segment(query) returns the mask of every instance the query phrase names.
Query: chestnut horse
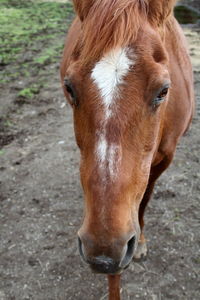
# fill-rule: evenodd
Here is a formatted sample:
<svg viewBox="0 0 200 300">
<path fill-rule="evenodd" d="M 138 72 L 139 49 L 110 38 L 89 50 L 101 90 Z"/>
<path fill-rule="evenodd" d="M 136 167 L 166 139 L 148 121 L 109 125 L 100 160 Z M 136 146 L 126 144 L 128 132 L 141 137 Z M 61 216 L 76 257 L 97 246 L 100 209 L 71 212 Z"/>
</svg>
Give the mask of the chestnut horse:
<svg viewBox="0 0 200 300">
<path fill-rule="evenodd" d="M 81 152 L 80 174 L 85 200 L 85 210 L 83 223 L 78 233 L 78 239 L 80 254 L 84 261 L 96 272 L 108 274 L 109 284 L 109 299 L 115 300 L 120 299 L 119 285 L 120 273 L 129 265 L 133 258 L 140 259 L 148 254 L 144 233 L 144 212 L 153 190 L 155 182 L 172 161 L 176 146 L 180 138 L 186 131 L 191 121 L 194 109 L 193 82 L 192 70 L 185 39 L 181 29 L 173 15 L 174 0 L 73 0 L 77 15 L 69 31 L 66 42 L 61 67 L 61 76 L 65 95 L 72 107 L 74 118 L 74 127 L 77 144 Z"/>
</svg>

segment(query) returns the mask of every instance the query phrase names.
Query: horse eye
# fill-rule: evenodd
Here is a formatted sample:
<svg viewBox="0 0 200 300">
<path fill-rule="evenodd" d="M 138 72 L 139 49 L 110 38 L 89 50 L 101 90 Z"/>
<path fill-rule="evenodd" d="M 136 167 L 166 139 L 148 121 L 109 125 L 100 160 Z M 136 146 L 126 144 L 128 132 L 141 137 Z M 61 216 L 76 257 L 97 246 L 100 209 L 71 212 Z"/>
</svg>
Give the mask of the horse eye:
<svg viewBox="0 0 200 300">
<path fill-rule="evenodd" d="M 70 94 L 72 102 L 71 104 L 73 105 L 77 105 L 77 103 L 76 94 L 72 84 L 69 79 L 64 79 L 64 85 L 66 89 L 66 91 Z"/>
<path fill-rule="evenodd" d="M 154 104 L 155 106 L 158 105 L 164 101 L 168 93 L 169 88 L 167 87 L 166 87 L 163 89 L 162 90 L 157 96 L 154 100 Z"/>
<path fill-rule="evenodd" d="M 161 99 L 165 97 L 166 97 L 166 96 L 168 92 L 168 88 L 164 88 L 161 92 L 158 97 Z"/>
</svg>

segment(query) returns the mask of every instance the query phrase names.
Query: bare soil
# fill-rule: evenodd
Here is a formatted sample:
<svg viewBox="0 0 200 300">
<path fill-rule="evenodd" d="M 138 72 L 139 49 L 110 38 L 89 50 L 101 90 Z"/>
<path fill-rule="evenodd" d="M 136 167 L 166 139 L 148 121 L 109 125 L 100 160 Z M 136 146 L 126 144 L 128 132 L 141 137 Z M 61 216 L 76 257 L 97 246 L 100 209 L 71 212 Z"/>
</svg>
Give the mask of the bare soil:
<svg viewBox="0 0 200 300">
<path fill-rule="evenodd" d="M 77 248 L 76 233 L 81 223 L 82 217 L 83 199 L 81 187 L 79 181 L 79 154 L 74 139 L 72 116 L 71 108 L 66 104 L 60 85 L 59 62 L 46 65 L 47 72 L 46 79 L 48 86 L 43 88 L 30 102 L 16 96 L 19 89 L 28 78 L 20 78 L 9 83 L 1 85 L 0 114 L 0 271 L 0 300 L 71 300 L 87 300 L 106 299 L 107 293 L 107 285 L 105 276 L 92 274 L 88 267 L 80 259 Z M 153 198 L 146 212 L 146 236 L 148 240 L 149 253 L 147 261 L 141 263 L 133 263 L 124 273 L 122 277 L 122 299 L 159 300 L 200 300 L 200 282 L 199 278 L 200 262 L 199 208 L 200 204 L 200 170 L 199 166 L 200 122 L 200 31 L 198 27 L 185 26 L 184 30 L 189 42 L 192 61 L 194 68 L 196 98 L 197 102 L 196 112 L 190 131 L 182 138 L 172 165 L 159 180 L 155 190 Z M 34 81 L 37 74 L 30 74 L 29 82 Z"/>
</svg>

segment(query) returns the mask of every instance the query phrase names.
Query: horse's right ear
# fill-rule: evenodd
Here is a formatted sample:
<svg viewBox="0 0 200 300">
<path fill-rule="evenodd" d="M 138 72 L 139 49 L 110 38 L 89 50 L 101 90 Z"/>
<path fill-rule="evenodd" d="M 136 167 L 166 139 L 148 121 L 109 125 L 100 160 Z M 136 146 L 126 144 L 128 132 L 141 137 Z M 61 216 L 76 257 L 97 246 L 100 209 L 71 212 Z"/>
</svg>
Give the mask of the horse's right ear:
<svg viewBox="0 0 200 300">
<path fill-rule="evenodd" d="M 93 1 L 94 0 L 73 0 L 74 5 L 76 13 L 77 13 L 81 21 L 82 21 L 86 18 Z"/>
</svg>

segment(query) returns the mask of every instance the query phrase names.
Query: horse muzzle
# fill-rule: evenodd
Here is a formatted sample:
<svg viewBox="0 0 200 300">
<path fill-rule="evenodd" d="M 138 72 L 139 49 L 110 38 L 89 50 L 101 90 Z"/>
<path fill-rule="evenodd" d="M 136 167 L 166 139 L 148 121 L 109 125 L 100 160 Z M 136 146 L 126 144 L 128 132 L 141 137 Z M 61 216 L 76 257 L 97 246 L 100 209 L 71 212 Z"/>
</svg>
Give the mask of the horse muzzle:
<svg viewBox="0 0 200 300">
<path fill-rule="evenodd" d="M 136 247 L 136 236 L 132 235 L 127 242 L 123 243 L 120 241 L 115 241 L 115 243 L 112 243 L 112 246 L 103 247 L 101 246 L 96 246 L 93 241 L 86 239 L 78 237 L 78 245 L 80 254 L 84 262 L 90 265 L 91 269 L 96 273 L 113 274 L 121 273 L 125 269 L 128 267 L 133 257 L 134 251 Z"/>
</svg>

